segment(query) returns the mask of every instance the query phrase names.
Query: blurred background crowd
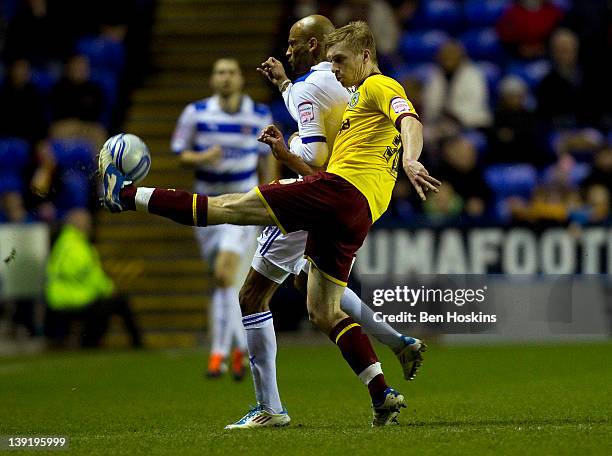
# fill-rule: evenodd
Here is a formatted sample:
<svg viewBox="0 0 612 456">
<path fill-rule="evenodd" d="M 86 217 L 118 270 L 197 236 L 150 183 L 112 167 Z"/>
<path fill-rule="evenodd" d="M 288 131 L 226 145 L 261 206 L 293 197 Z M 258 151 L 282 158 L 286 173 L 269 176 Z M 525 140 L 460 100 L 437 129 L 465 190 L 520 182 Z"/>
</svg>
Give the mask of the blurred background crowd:
<svg viewBox="0 0 612 456">
<path fill-rule="evenodd" d="M 513 225 L 583 225 L 609 223 L 612 174 L 612 38 L 612 6 L 608 0 L 297 0 L 283 3 L 284 12 L 277 26 L 265 32 L 276 37 L 271 55 L 283 56 L 289 27 L 297 19 L 316 12 L 328 16 L 338 27 L 358 18 L 369 22 L 377 42 L 381 70 L 402 83 L 426 126 L 423 159 L 432 174 L 444 181 L 440 193 L 423 205 L 417 201 L 405 176 L 398 180 L 390 207 L 378 226 Z M 97 150 L 108 136 L 126 129 L 126 115 L 134 92 L 156 69 L 150 66 L 156 9 L 162 3 L 154 0 L 0 0 L 0 222 L 20 223 L 43 222 L 51 227 L 52 239 L 59 238 L 64 222 L 91 238 L 99 191 L 93 177 Z M 121 297 L 109 304 L 113 286 L 106 284 L 97 296 L 90 297 L 104 313 L 120 313 L 132 333 L 134 346 L 142 343 Z M 258 101 L 269 102 L 276 122 L 288 136 L 297 130 L 279 95 L 270 88 Z M 35 333 L 30 307 L 26 304 L 26 328 Z M 85 254 L 99 270 L 100 264 L 94 251 Z M 259 55 L 255 61 L 263 61 L 268 55 Z"/>
</svg>

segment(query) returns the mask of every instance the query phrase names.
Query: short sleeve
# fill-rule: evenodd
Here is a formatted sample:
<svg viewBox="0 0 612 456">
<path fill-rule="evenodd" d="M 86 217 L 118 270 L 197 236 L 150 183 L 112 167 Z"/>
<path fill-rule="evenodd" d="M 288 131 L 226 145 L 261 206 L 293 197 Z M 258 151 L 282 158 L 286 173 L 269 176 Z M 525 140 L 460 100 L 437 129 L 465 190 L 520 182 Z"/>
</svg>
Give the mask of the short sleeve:
<svg viewBox="0 0 612 456">
<path fill-rule="evenodd" d="M 317 97 L 320 90 L 314 85 L 307 83 L 295 84 L 293 90 L 292 97 L 297 115 L 297 119 L 299 135 L 303 144 L 307 144 L 315 142 L 327 142 L 325 130 L 325 120 L 326 112 L 322 108 L 323 104 Z"/>
<path fill-rule="evenodd" d="M 257 111 L 259 111 L 261 115 L 261 119 L 259 123 L 258 127 L 257 138 L 262 133 L 265 128 L 273 123 L 273 118 L 270 110 L 268 106 L 259 104 L 257 106 Z M 266 155 L 270 153 L 270 147 L 263 143 L 258 142 L 257 150 L 259 155 Z"/>
<path fill-rule="evenodd" d="M 409 101 L 403 88 L 398 82 L 391 78 L 385 77 L 372 77 L 366 80 L 364 88 L 368 103 L 376 108 L 389 118 L 399 131 L 401 120 L 407 116 L 411 116 L 420 120 L 418 115 L 411 102 Z"/>
<path fill-rule="evenodd" d="M 194 105 L 190 103 L 183 111 L 177 122 L 171 141 L 171 151 L 177 154 L 189 149 L 192 147 L 194 137 L 196 128 L 196 115 L 195 117 L 196 110 Z"/>
</svg>

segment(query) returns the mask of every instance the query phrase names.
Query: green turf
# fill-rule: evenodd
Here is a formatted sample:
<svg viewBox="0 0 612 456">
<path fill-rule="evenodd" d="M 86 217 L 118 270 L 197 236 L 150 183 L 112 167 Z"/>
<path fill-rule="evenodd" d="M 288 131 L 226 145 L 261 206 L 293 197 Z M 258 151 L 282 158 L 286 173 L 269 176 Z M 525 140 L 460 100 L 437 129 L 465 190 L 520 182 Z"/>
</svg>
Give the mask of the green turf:
<svg viewBox="0 0 612 456">
<path fill-rule="evenodd" d="M 289 428 L 238 432 L 223 431 L 223 425 L 240 417 L 253 400 L 250 380 L 239 385 L 228 378 L 212 381 L 202 378 L 204 351 L 72 353 L 0 360 L 0 435 L 27 434 L 62 434 L 71 438 L 71 454 L 239 454 L 366 454 L 553 454 L 612 454 L 612 344 L 481 347 L 433 347 L 427 352 L 426 363 L 414 383 L 400 380 L 399 366 L 387 350 L 378 346 L 388 380 L 407 396 L 410 406 L 400 414 L 401 426 L 371 430 L 367 394 L 332 345 L 301 347 L 281 347 L 279 354 L 279 381 L 283 399 L 294 420 Z"/>
</svg>

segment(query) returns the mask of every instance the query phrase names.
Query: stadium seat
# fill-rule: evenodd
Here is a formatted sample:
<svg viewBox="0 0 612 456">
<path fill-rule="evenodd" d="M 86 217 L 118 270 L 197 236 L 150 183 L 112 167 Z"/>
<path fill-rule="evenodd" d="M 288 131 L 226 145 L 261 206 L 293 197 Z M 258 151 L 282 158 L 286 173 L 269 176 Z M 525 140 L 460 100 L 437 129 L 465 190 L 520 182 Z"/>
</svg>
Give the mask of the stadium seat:
<svg viewBox="0 0 612 456">
<path fill-rule="evenodd" d="M 486 153 L 488 147 L 488 143 L 486 135 L 481 132 L 477 130 L 465 130 L 462 134 L 466 139 L 472 143 L 478 153 L 479 157 Z"/>
<path fill-rule="evenodd" d="M 30 151 L 28 143 L 18 138 L 0 138 L 0 193 L 11 191 L 22 191 L 24 186 L 21 176 L 28 161 Z"/>
<path fill-rule="evenodd" d="M 484 172 L 485 180 L 497 198 L 505 198 L 511 196 L 518 196 L 528 198 L 537 183 L 537 172 L 534 166 L 527 164 L 501 164 L 487 167 Z"/>
<path fill-rule="evenodd" d="M 0 171 L 15 172 L 20 172 L 27 163 L 30 151 L 28 143 L 22 139 L 7 137 L 3 138 L 0 138 Z"/>
<path fill-rule="evenodd" d="M 112 116 L 113 111 L 116 105 L 118 98 L 118 76 L 114 73 L 110 71 L 98 69 L 93 69 L 91 73 L 91 81 L 99 85 L 102 90 L 104 99 L 104 107 L 101 120 L 104 125 L 109 126 Z"/>
<path fill-rule="evenodd" d="M 415 79 L 424 83 L 428 78 L 434 68 L 435 68 L 435 64 L 431 63 L 419 63 L 421 64 L 409 65 L 404 65 L 397 69 L 397 71 L 393 74 L 393 78 L 401 82 L 406 79 L 409 78 Z"/>
<path fill-rule="evenodd" d="M 503 49 L 500 43 L 496 32 L 494 28 L 488 27 L 490 28 L 473 29 L 466 32 L 460 36 L 460 40 L 463 44 L 469 56 L 474 60 L 479 60 L 500 61 L 503 57 Z"/>
<path fill-rule="evenodd" d="M 441 29 L 452 33 L 460 28 L 462 21 L 462 12 L 458 2 L 453 0 L 428 0 L 430 1 L 421 2 L 415 18 L 412 22 L 417 29 Z"/>
<path fill-rule="evenodd" d="M 58 167 L 65 170 L 74 170 L 89 175 L 95 168 L 94 158 L 95 152 L 93 145 L 84 139 L 76 139 L 72 140 L 54 140 L 51 145 Z"/>
<path fill-rule="evenodd" d="M 493 62 L 485 61 L 480 61 L 475 63 L 478 67 L 485 75 L 489 92 L 489 100 L 493 103 L 495 99 L 496 90 L 499 82 L 502 77 L 502 71 L 499 65 Z"/>
<path fill-rule="evenodd" d="M 56 82 L 60 79 L 60 72 L 54 69 L 36 68 L 32 68 L 32 84 L 37 88 L 40 93 L 44 95 L 48 95 L 51 91 Z"/>
<path fill-rule="evenodd" d="M 546 60 L 538 60 L 531 62 L 515 62 L 509 65 L 507 72 L 508 74 L 517 76 L 525 81 L 532 93 L 539 84 L 542 79 L 547 75 L 551 67 L 550 62 Z"/>
<path fill-rule="evenodd" d="M 86 55 L 90 62 L 92 68 L 107 70 L 118 74 L 123 68 L 125 56 L 125 51 L 122 44 L 112 40 L 100 36 L 98 37 L 88 37 L 82 38 L 77 42 L 76 47 L 77 52 Z"/>
<path fill-rule="evenodd" d="M 471 27 L 489 27 L 494 26 L 505 10 L 511 2 L 510 0 L 467 0 L 464 5 L 464 21 Z"/>
<path fill-rule="evenodd" d="M 430 30 L 426 31 L 418 31 L 405 33 L 400 39 L 399 50 L 402 56 L 410 63 L 419 62 L 428 62 L 434 60 L 436 54 L 440 46 L 446 42 L 449 38 L 448 34 L 441 30 Z"/>
</svg>

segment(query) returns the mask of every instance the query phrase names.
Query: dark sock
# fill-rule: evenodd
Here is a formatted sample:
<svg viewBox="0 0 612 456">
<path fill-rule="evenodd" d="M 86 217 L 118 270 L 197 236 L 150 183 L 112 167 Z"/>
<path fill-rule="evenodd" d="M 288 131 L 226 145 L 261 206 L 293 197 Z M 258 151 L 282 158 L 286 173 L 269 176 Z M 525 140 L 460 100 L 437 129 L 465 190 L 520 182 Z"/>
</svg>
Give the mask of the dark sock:
<svg viewBox="0 0 612 456">
<path fill-rule="evenodd" d="M 367 368 L 379 362 L 369 339 L 362 331 L 360 325 L 356 323 L 349 317 L 338 323 L 332 330 L 329 336 L 332 341 L 337 344 L 344 358 L 356 374 L 359 375 L 364 372 Z M 380 403 L 384 398 L 384 392 L 388 386 L 385 381 L 383 373 L 381 373 L 372 378 L 367 385 L 374 404 Z"/>
<path fill-rule="evenodd" d="M 207 215 L 208 197 L 204 195 L 194 194 L 180 190 L 172 190 L 156 188 L 154 189 L 148 202 L 148 212 L 168 218 L 184 225 L 197 226 L 206 226 L 207 222 Z M 136 209 L 135 201 L 137 188 L 131 185 L 121 188 L 120 194 L 121 202 L 127 209 L 132 210 Z"/>
</svg>

